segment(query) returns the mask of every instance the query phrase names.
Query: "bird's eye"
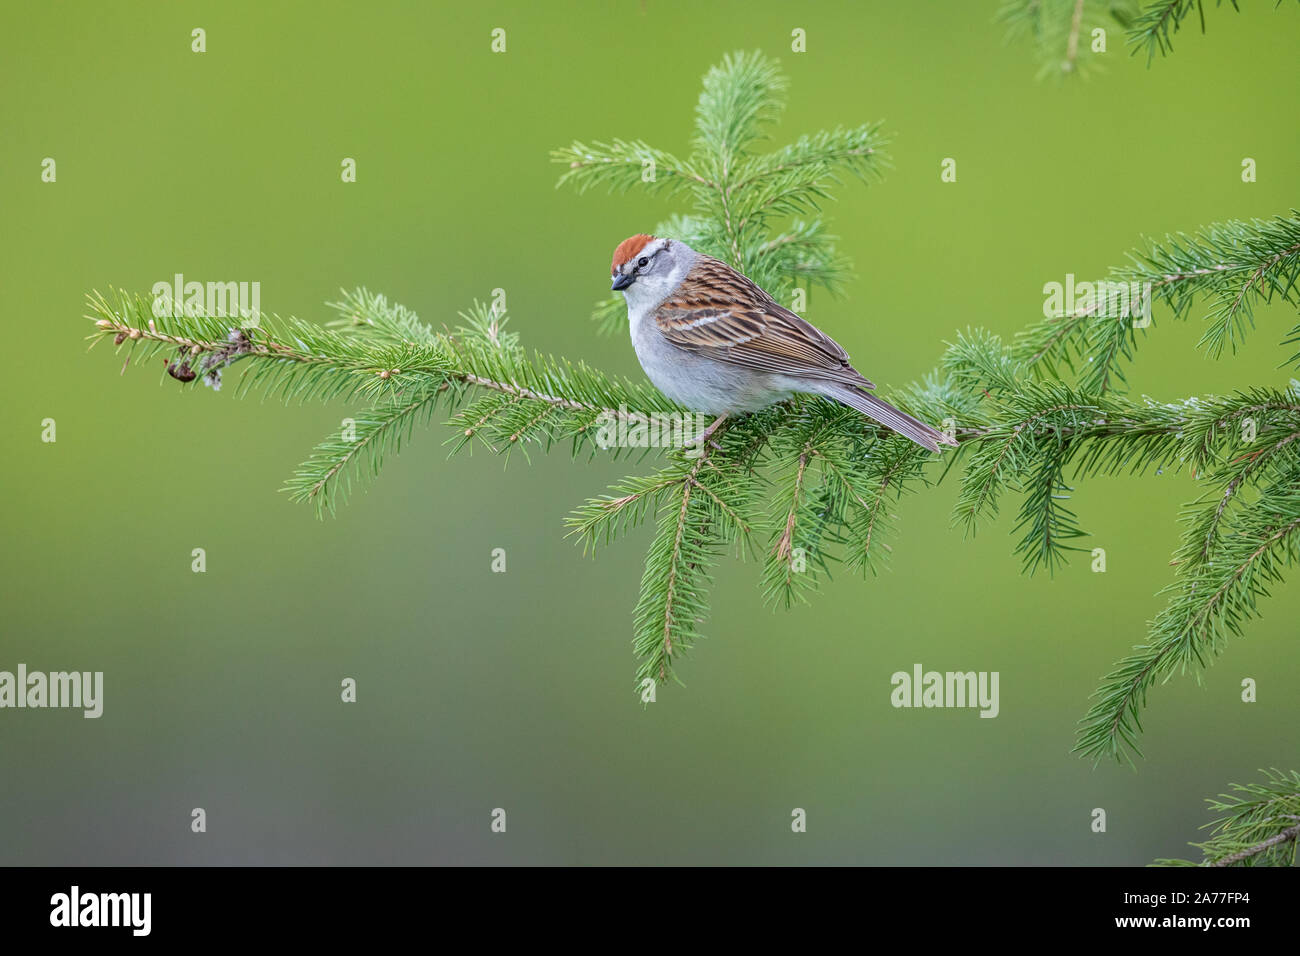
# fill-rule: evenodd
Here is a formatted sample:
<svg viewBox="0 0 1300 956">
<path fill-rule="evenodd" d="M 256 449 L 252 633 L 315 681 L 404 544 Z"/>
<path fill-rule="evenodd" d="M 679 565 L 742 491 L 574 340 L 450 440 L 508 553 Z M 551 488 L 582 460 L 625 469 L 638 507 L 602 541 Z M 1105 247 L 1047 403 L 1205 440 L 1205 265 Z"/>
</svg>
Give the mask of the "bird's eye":
<svg viewBox="0 0 1300 956">
<path fill-rule="evenodd" d="M 648 265 L 648 258 L 644 257 L 638 259 L 637 265 L 639 268 L 643 268 Z"/>
</svg>

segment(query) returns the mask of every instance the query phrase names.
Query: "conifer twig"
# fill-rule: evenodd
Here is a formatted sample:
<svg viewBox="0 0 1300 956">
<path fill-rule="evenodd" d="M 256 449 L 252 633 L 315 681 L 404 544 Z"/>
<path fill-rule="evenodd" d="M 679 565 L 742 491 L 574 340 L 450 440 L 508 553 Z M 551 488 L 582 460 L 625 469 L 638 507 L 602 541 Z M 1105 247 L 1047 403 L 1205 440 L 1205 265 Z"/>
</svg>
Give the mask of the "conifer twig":
<svg viewBox="0 0 1300 956">
<path fill-rule="evenodd" d="M 1205 842 L 1191 844 L 1202 850 L 1203 860 L 1198 864 L 1184 859 L 1165 859 L 1157 861 L 1158 865 L 1228 867 L 1269 865 L 1276 866 L 1294 866 L 1300 841 L 1300 771 L 1285 772 L 1274 769 L 1263 772 L 1263 781 L 1247 784 L 1231 784 L 1231 792 L 1208 801 L 1211 811 L 1220 815 L 1204 827 L 1212 832 Z"/>
</svg>

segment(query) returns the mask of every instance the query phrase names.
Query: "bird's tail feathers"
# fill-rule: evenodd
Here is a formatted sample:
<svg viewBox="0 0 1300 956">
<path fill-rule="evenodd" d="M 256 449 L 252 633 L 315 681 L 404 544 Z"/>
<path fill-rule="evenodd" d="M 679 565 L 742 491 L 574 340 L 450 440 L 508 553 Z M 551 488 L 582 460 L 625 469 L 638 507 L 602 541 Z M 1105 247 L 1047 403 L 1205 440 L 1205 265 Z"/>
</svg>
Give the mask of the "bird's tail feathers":
<svg viewBox="0 0 1300 956">
<path fill-rule="evenodd" d="M 956 446 L 957 442 L 942 432 L 896 408 L 888 403 L 859 389 L 846 385 L 839 385 L 824 390 L 826 396 L 855 409 L 932 452 L 938 452 L 940 445 Z"/>
</svg>

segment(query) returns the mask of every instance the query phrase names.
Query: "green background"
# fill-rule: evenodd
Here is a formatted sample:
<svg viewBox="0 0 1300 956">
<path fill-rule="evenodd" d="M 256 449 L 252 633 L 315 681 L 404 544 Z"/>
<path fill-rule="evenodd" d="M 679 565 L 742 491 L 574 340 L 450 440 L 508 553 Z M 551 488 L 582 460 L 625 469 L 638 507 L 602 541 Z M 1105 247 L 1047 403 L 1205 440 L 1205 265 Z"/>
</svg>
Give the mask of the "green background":
<svg viewBox="0 0 1300 956">
<path fill-rule="evenodd" d="M 0 863 L 620 863 L 1136 864 L 1189 852 L 1209 796 L 1267 766 L 1297 767 L 1300 590 L 1284 587 L 1199 684 L 1180 677 L 1150 694 L 1139 769 L 1086 763 L 1068 752 L 1089 694 L 1159 609 L 1188 476 L 1089 480 L 1076 497 L 1083 525 L 1109 556 L 1105 575 L 1079 560 L 1055 576 L 1021 577 L 1007 518 L 969 540 L 948 525 L 955 484 L 905 499 L 890 571 L 865 582 L 843 572 L 809 606 L 776 613 L 760 604 L 756 564 L 722 563 L 705 640 L 648 709 L 634 696 L 631 622 L 647 528 L 589 560 L 562 533 L 565 512 L 632 466 L 546 455 L 446 459 L 446 428 L 422 430 L 368 491 L 325 523 L 275 489 L 355 405 L 285 406 L 160 380 L 161 364 L 126 371 L 106 346 L 86 353 L 85 292 L 114 286 L 141 291 L 167 278 L 260 281 L 264 310 L 322 319 L 341 286 L 381 290 L 436 325 L 501 286 L 524 344 L 639 377 L 626 337 L 596 337 L 586 314 L 606 290 L 612 246 L 676 210 L 664 199 L 557 190 L 547 150 L 575 139 L 633 138 L 685 153 L 701 74 L 729 50 L 758 48 L 780 58 L 792 85 L 777 144 L 822 127 L 884 119 L 895 165 L 881 185 L 846 184 L 826 212 L 857 272 L 841 300 L 815 294 L 809 313 L 886 392 L 929 370 L 956 329 L 976 323 L 1010 335 L 1041 314 L 1043 282 L 1100 277 L 1145 235 L 1287 211 L 1296 201 L 1296 9 L 1209 10 L 1206 36 L 1193 23 L 1149 70 L 1112 30 L 1105 71 L 1082 83 L 1038 82 L 1031 49 L 1004 41 L 990 3 L 643 3 L 5 5 L 0 26 L 4 433 L 0 494 L 0 668 L 104 670 L 105 712 L 0 711 Z M 1130 377 L 1134 392 L 1163 399 L 1290 380 L 1277 344 L 1295 316 L 1269 307 L 1238 358 L 1214 363 L 1195 349 L 1199 322 L 1173 323 L 1159 308 Z M 1001 672 L 1001 714 L 891 709 L 889 676 L 914 665 Z M 1239 701 L 1242 677 L 1259 681 L 1259 703 Z M 940 183 L 941 158 L 957 158 L 958 183 Z M 358 160 L 358 183 L 340 183 L 342 157 Z M 808 810 L 807 834 L 790 833 L 791 808 Z M 489 31 L 507 29 L 508 53 L 489 52 Z M 357 679 L 358 703 L 340 703 L 340 680 Z M 207 810 L 207 834 L 189 832 L 192 807 Z M 508 811 L 507 834 L 489 832 L 494 807 Z M 189 51 L 193 27 L 207 29 L 207 53 Z M 1090 832 L 1092 808 L 1107 809 L 1108 832 Z M 807 30 L 807 53 L 790 53 L 792 28 Z M 57 183 L 40 182 L 42 158 L 57 159 Z M 1257 159 L 1258 183 L 1240 181 L 1244 156 Z M 495 547 L 507 549 L 508 573 L 489 572 Z M 194 547 L 207 549 L 207 573 L 190 572 Z M 39 441 L 45 417 L 57 419 L 57 443 Z"/>
</svg>

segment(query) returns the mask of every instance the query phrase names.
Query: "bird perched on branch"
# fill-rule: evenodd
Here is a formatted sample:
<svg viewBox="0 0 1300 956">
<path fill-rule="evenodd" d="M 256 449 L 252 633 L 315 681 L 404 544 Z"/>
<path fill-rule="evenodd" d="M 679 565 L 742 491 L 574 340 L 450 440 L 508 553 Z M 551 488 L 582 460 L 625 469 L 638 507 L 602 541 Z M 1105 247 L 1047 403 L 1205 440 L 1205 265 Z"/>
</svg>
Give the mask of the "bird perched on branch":
<svg viewBox="0 0 1300 956">
<path fill-rule="evenodd" d="M 697 252 L 679 240 L 637 234 L 621 242 L 613 252 L 612 289 L 623 292 L 627 304 L 632 342 L 642 367 L 653 384 L 668 397 L 694 411 L 718 416 L 702 438 L 706 440 L 729 415 L 755 411 L 800 392 L 820 395 L 853 408 L 935 453 L 941 445 L 957 445 L 952 438 L 872 395 L 873 384 L 853 367 L 845 350 L 831 338 L 777 302 L 748 278 L 718 259 Z"/>
</svg>

